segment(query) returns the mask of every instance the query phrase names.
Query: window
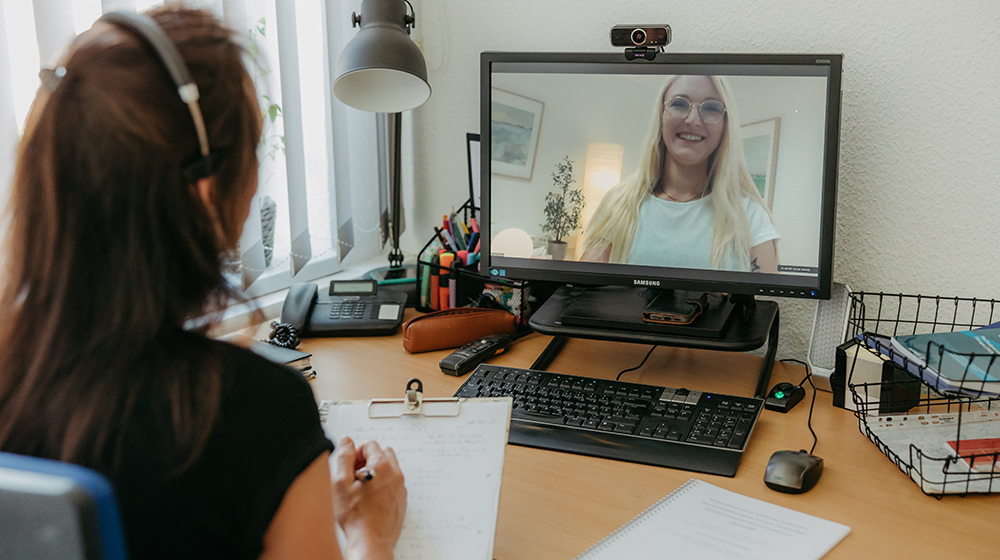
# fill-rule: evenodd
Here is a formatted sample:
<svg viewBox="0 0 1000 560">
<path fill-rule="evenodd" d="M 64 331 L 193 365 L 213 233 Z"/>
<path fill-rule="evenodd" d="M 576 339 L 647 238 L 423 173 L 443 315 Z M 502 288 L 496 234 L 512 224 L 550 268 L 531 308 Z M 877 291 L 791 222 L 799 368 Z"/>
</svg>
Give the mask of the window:
<svg viewBox="0 0 1000 560">
<path fill-rule="evenodd" d="M 377 254 L 379 237 L 375 137 L 375 115 L 348 108 L 332 98 L 331 85 L 341 47 L 352 35 L 350 12 L 359 9 L 360 1 L 320 0 L 275 1 L 271 0 L 191 0 L 182 4 L 209 10 L 243 36 L 248 50 L 247 65 L 254 77 L 265 122 L 259 153 L 260 164 L 258 190 L 240 243 L 241 276 L 233 281 L 242 285 L 251 297 L 339 271 L 343 259 L 358 260 Z M 113 10 L 147 10 L 164 2 L 147 0 L 2 0 L 0 7 L 0 189 L 4 199 L 13 173 L 14 154 L 38 83 L 39 68 L 53 67 L 73 37 L 89 27 L 103 12 Z"/>
</svg>

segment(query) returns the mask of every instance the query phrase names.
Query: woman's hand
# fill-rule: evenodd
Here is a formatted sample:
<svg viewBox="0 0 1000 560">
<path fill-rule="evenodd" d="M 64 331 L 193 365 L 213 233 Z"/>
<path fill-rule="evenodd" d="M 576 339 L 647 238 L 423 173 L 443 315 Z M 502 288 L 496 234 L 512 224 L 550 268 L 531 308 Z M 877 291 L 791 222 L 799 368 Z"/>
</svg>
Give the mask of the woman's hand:
<svg viewBox="0 0 1000 560">
<path fill-rule="evenodd" d="M 345 558 L 392 558 L 394 546 L 399 537 L 406 507 L 406 490 L 404 486 L 404 478 L 392 448 L 383 449 L 376 442 L 370 441 L 357 448 L 350 438 L 342 437 L 335 451 L 334 470 L 332 474 L 334 514 L 346 537 Z M 355 473 L 360 468 L 367 468 L 375 474 L 371 480 L 363 481 L 356 480 Z"/>
</svg>

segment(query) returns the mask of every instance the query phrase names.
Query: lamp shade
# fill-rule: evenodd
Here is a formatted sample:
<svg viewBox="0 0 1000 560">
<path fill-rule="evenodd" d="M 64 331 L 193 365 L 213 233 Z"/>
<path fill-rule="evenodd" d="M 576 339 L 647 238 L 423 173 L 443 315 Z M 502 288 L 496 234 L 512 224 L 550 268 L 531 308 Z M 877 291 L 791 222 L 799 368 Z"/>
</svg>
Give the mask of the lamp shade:
<svg viewBox="0 0 1000 560">
<path fill-rule="evenodd" d="M 394 113 L 412 109 L 422 104 L 430 97 L 431 89 L 428 83 L 426 64 L 420 50 L 407 33 L 407 9 L 404 0 L 364 0 L 361 6 L 360 31 L 345 47 L 338 62 L 337 75 L 333 89 L 335 96 L 346 104 L 361 110 L 384 113 Z"/>
</svg>

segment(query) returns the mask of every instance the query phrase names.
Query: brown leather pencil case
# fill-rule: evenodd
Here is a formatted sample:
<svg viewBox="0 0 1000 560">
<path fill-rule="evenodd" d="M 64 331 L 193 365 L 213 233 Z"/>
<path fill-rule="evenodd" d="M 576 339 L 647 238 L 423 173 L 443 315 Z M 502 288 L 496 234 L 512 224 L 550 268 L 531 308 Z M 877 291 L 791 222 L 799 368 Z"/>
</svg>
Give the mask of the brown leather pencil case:
<svg viewBox="0 0 1000 560">
<path fill-rule="evenodd" d="M 504 310 L 477 308 L 455 308 L 430 313 L 412 319 L 403 326 L 403 346 L 409 353 L 417 353 L 458 347 L 482 337 L 494 334 L 516 334 L 515 316 Z"/>
</svg>

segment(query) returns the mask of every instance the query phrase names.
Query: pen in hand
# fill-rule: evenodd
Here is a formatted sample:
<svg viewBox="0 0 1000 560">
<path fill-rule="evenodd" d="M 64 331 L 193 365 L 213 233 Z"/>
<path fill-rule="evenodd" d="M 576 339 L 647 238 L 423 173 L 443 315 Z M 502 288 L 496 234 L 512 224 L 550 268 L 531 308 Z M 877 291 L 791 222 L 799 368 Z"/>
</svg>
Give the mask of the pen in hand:
<svg viewBox="0 0 1000 560">
<path fill-rule="evenodd" d="M 363 482 L 370 481 L 375 477 L 375 473 L 373 469 L 367 468 L 356 470 L 355 475 L 355 479 Z"/>
</svg>

